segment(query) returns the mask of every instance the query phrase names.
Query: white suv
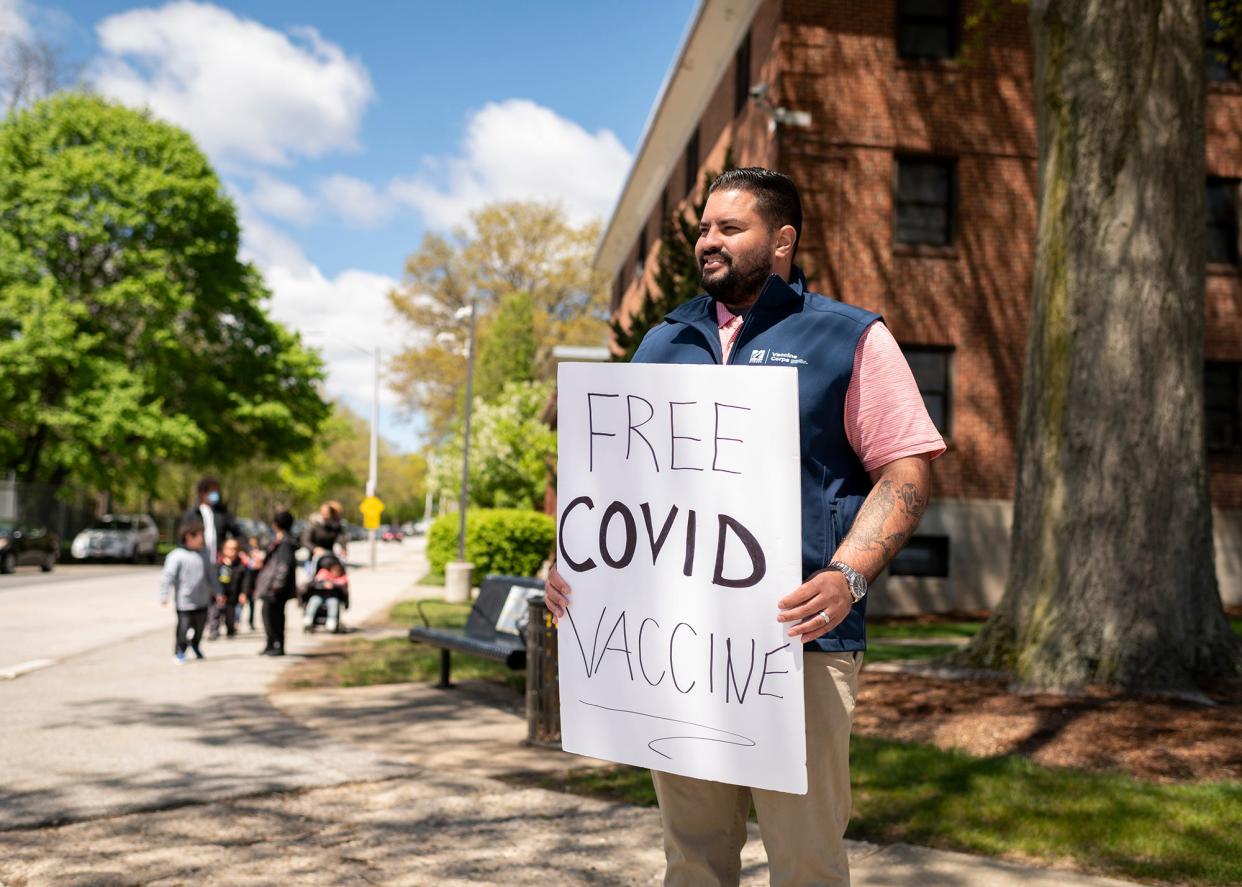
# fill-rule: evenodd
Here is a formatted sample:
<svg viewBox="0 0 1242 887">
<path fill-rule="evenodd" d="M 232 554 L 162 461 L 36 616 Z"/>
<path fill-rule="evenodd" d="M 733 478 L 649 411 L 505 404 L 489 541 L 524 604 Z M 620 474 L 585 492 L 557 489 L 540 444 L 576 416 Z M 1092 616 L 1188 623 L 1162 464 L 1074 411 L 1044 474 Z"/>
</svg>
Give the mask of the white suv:
<svg viewBox="0 0 1242 887">
<path fill-rule="evenodd" d="M 145 514 L 105 515 L 97 520 L 93 525 L 76 536 L 71 547 L 71 553 L 75 559 L 100 558 L 127 560 L 136 563 L 143 557 L 150 563 L 155 563 L 159 536 L 158 530 L 152 518 Z"/>
</svg>

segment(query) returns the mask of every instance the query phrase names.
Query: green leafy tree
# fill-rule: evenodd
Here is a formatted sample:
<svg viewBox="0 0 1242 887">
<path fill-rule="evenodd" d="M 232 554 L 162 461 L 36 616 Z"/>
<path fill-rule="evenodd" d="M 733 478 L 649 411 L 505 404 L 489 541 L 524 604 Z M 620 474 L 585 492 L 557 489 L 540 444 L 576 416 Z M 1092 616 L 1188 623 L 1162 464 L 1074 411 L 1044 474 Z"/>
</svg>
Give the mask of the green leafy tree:
<svg viewBox="0 0 1242 887">
<path fill-rule="evenodd" d="M 323 375 L 319 359 L 265 313 L 267 293 L 255 268 L 239 260 L 236 212 L 206 160 L 186 133 L 142 113 L 83 94 L 60 94 L 9 118 L 0 128 L 0 367 L 0 467 L 15 470 L 20 479 L 59 483 L 71 479 L 105 491 L 130 482 L 153 491 L 161 464 L 178 460 L 219 470 L 254 457 L 279 456 L 309 448 L 329 409 L 316 388 Z"/>
<path fill-rule="evenodd" d="M 695 254 L 699 223 L 705 204 L 708 187 L 719 173 L 705 171 L 697 200 L 690 215 L 679 208 L 663 221 L 659 248 L 656 255 L 655 290 L 645 289 L 641 305 L 623 321 L 619 316 L 610 321 L 613 343 L 621 352 L 614 352 L 613 360 L 626 362 L 630 361 L 647 332 L 662 321 L 669 312 L 702 293 L 698 263 Z M 726 154 L 724 170 L 735 168 L 731 151 Z"/>
<path fill-rule="evenodd" d="M 540 418 L 552 391 L 551 382 L 507 383 L 498 399 L 489 404 L 476 397 L 472 419 L 468 500 L 475 506 L 501 508 L 539 508 L 542 503 L 556 446 L 556 433 Z M 461 439 L 459 435 L 437 451 L 431 462 L 431 487 L 454 499 L 460 495 Z"/>
<path fill-rule="evenodd" d="M 418 335 L 417 342 L 392 359 L 393 387 L 409 410 L 424 414 L 429 442 L 438 443 L 451 437 L 461 414 L 460 392 L 465 383 L 468 323 L 455 316 L 474 300 L 479 312 L 479 331 L 485 335 L 494 311 L 516 293 L 531 299 L 531 327 L 535 343 L 535 376 L 540 376 L 552 367 L 551 349 L 558 344 L 601 345 L 607 338 L 607 286 L 592 260 L 600 229 L 597 222 L 574 228 L 557 205 L 534 202 L 507 202 L 488 205 L 471 214 L 470 224 L 445 236 L 431 232 L 406 262 L 406 282 L 389 296 L 393 307 Z"/>
<path fill-rule="evenodd" d="M 537 345 L 534 329 L 534 308 L 532 298 L 526 293 L 512 293 L 501 298 L 493 316 L 479 335 L 480 343 L 474 383 L 477 395 L 485 402 L 490 402 L 499 396 L 508 382 L 526 382 L 534 379 Z"/>
</svg>

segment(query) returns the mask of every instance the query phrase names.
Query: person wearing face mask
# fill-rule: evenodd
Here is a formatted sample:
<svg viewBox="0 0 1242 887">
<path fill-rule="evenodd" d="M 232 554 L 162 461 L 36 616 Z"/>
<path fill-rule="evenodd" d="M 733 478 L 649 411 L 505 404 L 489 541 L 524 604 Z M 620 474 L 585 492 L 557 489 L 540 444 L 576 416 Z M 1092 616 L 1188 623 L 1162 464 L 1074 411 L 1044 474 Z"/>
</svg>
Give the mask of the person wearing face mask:
<svg viewBox="0 0 1242 887">
<path fill-rule="evenodd" d="M 204 527 L 204 548 L 211 563 L 215 563 L 221 546 L 226 538 L 244 539 L 242 530 L 222 500 L 219 483 L 214 477 L 205 476 L 199 480 L 196 488 L 197 502 L 186 511 L 181 520 L 182 525 L 192 520 L 201 521 Z"/>
</svg>

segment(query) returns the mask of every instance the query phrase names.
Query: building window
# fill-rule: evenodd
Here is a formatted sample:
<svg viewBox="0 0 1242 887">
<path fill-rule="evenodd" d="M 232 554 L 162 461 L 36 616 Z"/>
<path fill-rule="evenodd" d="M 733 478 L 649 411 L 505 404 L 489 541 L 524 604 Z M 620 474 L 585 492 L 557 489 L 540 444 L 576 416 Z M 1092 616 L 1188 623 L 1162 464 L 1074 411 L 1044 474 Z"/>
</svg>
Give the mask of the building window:
<svg viewBox="0 0 1242 887">
<path fill-rule="evenodd" d="M 952 348 L 941 346 L 903 345 L 902 349 L 913 374 L 930 417 L 941 435 L 947 439 L 950 435 L 951 401 L 951 380 L 950 367 Z"/>
<path fill-rule="evenodd" d="M 1242 453 L 1242 362 L 1226 361 L 1206 361 L 1205 366 L 1205 377 L 1206 440 L 1208 451 L 1216 453 Z"/>
<path fill-rule="evenodd" d="M 637 252 L 635 268 L 635 277 L 641 277 L 642 276 L 646 258 L 649 250 L 648 233 L 648 223 L 644 222 L 639 234 L 637 246 Z"/>
<path fill-rule="evenodd" d="M 737 51 L 735 58 L 735 83 L 734 112 L 735 116 L 741 113 L 748 101 L 749 96 L 751 73 L 751 33 L 749 29 Z"/>
<path fill-rule="evenodd" d="M 1238 203 L 1239 179 L 1208 178 L 1207 182 L 1206 201 L 1207 229 L 1207 261 L 1213 263 L 1239 265 L 1239 247 Z"/>
<path fill-rule="evenodd" d="M 667 186 L 662 189 L 660 207 L 660 229 L 662 233 L 665 226 L 668 222 L 670 218 L 669 201 L 669 190 Z"/>
<path fill-rule="evenodd" d="M 698 126 L 696 126 L 687 144 L 684 161 L 685 178 L 687 194 L 693 195 L 696 186 L 700 159 L 699 155 L 700 145 L 700 135 Z"/>
<path fill-rule="evenodd" d="M 954 205 L 955 175 L 953 160 L 921 157 L 897 157 L 896 162 L 896 212 L 895 239 L 898 244 L 948 246 L 952 240 L 952 221 Z"/>
<path fill-rule="evenodd" d="M 898 0 L 897 11 L 897 48 L 899 57 L 905 59 L 950 59 L 955 57 L 958 49 L 957 4 L 954 0 Z"/>
<path fill-rule="evenodd" d="M 892 576 L 903 576 L 945 578 L 949 577 L 950 540 L 948 536 L 936 535 L 915 535 L 890 562 L 889 571 Z"/>
<path fill-rule="evenodd" d="M 1206 44 L 1205 55 L 1207 78 L 1209 82 L 1233 82 L 1238 80 L 1236 69 L 1242 53 L 1242 48 L 1237 45 L 1237 37 L 1230 39 L 1231 35 L 1222 27 L 1219 21 L 1209 12 L 1206 25 Z"/>
</svg>

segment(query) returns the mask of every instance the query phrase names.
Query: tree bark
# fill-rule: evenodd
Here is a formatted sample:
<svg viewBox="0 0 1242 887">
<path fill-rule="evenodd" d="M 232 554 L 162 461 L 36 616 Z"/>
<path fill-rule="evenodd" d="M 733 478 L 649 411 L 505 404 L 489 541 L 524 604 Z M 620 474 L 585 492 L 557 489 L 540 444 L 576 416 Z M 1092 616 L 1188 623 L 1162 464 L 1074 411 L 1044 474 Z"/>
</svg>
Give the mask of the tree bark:
<svg viewBox="0 0 1242 887">
<path fill-rule="evenodd" d="M 1215 573 L 1204 434 L 1203 349 L 1205 256 L 1204 5 L 1200 0 L 1032 0 L 1039 165 L 1039 215 L 1032 309 L 1024 382 L 1009 576 L 1005 596 L 964 657 L 969 662 L 1010 670 L 1021 684 L 1040 688 L 1104 684 L 1131 690 L 1186 691 L 1238 669 L 1238 645 L 1223 614 Z"/>
</svg>

